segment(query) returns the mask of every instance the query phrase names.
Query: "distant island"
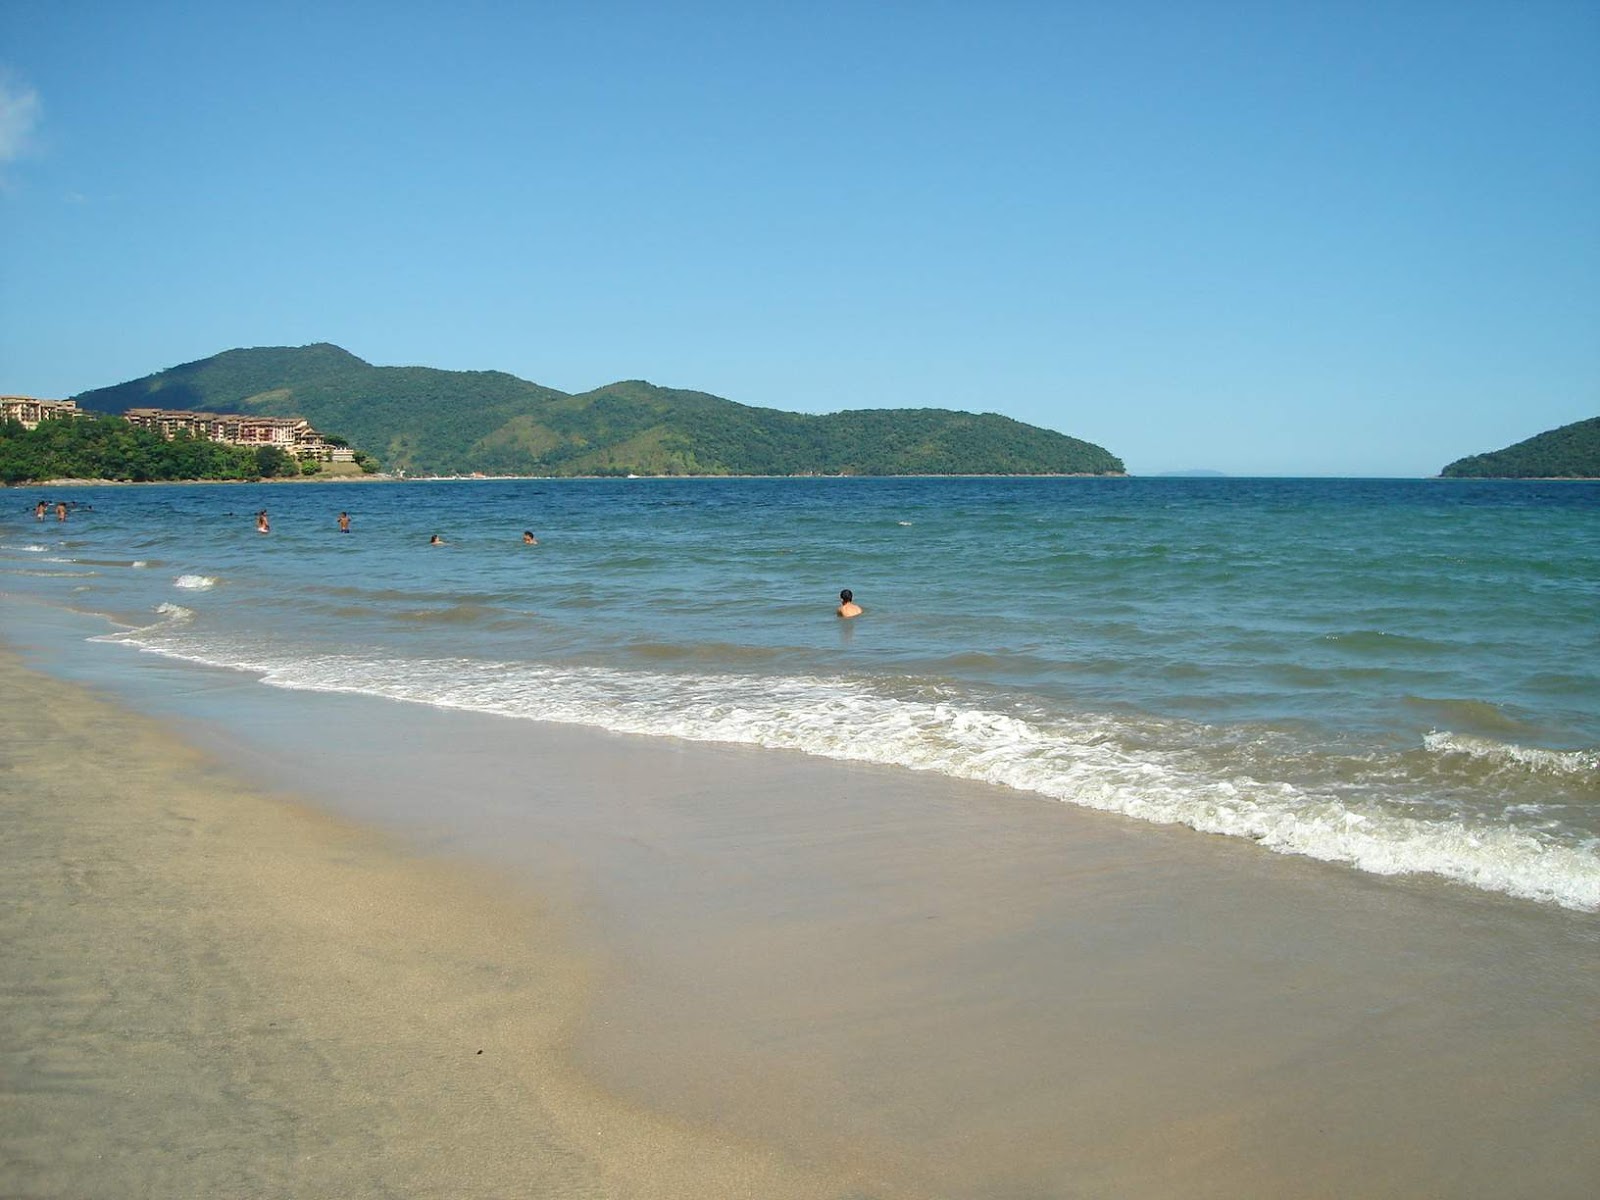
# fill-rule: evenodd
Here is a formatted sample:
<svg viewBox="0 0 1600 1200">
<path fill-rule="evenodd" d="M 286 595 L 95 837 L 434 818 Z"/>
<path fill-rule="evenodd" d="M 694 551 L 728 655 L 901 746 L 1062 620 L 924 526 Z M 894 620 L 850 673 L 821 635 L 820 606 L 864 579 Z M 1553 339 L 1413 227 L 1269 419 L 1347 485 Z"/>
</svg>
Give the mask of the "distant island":
<svg viewBox="0 0 1600 1200">
<path fill-rule="evenodd" d="M 385 470 L 412 474 L 577 475 L 1122 475 L 1123 461 L 1098 445 L 1005 417 L 937 409 L 877 409 L 810 415 L 747 406 L 706 393 L 659 387 L 643 381 L 627 381 L 572 395 L 501 372 L 374 366 L 337 346 L 323 343 L 296 348 L 236 349 L 73 398 L 81 408 L 111 415 L 142 407 L 302 417 L 378 460 Z"/>
<path fill-rule="evenodd" d="M 1550 430 L 1500 450 L 1466 457 L 1449 464 L 1440 473 L 1443 478 L 1600 478 L 1600 416 Z"/>
</svg>

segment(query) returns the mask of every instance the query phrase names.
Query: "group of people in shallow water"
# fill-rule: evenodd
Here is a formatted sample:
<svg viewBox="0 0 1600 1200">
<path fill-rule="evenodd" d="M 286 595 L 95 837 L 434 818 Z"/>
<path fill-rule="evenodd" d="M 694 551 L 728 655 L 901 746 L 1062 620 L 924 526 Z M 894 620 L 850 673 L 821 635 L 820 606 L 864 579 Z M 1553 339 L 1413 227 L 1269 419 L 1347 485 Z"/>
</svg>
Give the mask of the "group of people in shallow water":
<svg viewBox="0 0 1600 1200">
<path fill-rule="evenodd" d="M 257 532 L 270 535 L 271 529 L 269 516 L 267 510 L 259 510 L 255 516 Z M 351 519 L 347 511 L 341 511 L 336 518 L 337 530 L 342 534 L 349 534 L 352 528 Z M 524 545 L 537 545 L 538 541 L 531 530 L 523 530 L 522 541 Z M 429 539 L 429 546 L 440 546 L 449 544 L 436 532 Z M 42 520 L 45 510 L 45 502 L 40 501 L 36 515 Z M 65 505 L 58 505 L 59 519 L 66 520 Z"/>
<path fill-rule="evenodd" d="M 526 545 L 537 545 L 538 541 L 531 531 L 524 530 L 521 541 Z M 437 533 L 430 536 L 429 546 L 440 546 L 450 544 Z M 342 524 L 340 529 L 344 532 L 348 532 L 347 524 Z M 345 520 L 341 513 L 341 521 Z"/>
<path fill-rule="evenodd" d="M 860 615 L 864 610 L 854 599 L 852 590 L 847 588 L 840 591 L 840 601 L 835 613 L 841 619 L 851 619 Z M 270 522 L 266 510 L 260 510 L 256 515 L 257 531 L 263 534 L 270 534 Z M 341 511 L 337 518 L 337 526 L 340 533 L 347 534 L 351 532 L 351 521 L 347 512 Z M 522 541 L 524 545 L 538 545 L 537 539 L 531 530 L 523 530 Z M 435 532 L 429 539 L 429 546 L 441 546 L 450 544 Z M 58 518 L 66 520 L 64 506 L 58 506 Z M 42 520 L 45 504 L 41 500 L 37 515 Z"/>
<path fill-rule="evenodd" d="M 852 590 L 847 588 L 840 591 L 840 602 L 836 609 L 836 615 L 844 620 L 860 616 L 864 610 L 854 599 Z M 268 510 L 259 510 L 256 515 L 256 528 L 260 534 L 270 534 L 271 530 Z M 337 529 L 342 534 L 351 533 L 351 520 L 347 512 L 341 511 L 337 518 Z M 35 507 L 35 518 L 41 521 L 45 519 L 49 509 L 48 501 L 40 500 Z M 56 519 L 65 522 L 68 518 L 68 506 L 64 501 L 55 504 Z M 522 541 L 524 545 L 537 545 L 538 541 L 531 530 L 523 530 Z M 435 532 L 429 539 L 429 546 L 441 546 L 450 544 Z"/>
</svg>

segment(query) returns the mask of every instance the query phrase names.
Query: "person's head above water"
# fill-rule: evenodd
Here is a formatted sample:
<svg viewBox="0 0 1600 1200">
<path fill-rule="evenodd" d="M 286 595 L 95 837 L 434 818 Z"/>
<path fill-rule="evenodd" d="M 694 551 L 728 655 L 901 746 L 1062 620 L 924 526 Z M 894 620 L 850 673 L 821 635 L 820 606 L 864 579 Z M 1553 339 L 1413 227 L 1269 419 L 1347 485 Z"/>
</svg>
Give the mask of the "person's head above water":
<svg viewBox="0 0 1600 1200">
<path fill-rule="evenodd" d="M 847 588 L 840 591 L 840 600 L 844 603 L 850 603 L 854 600 L 852 590 Z"/>
</svg>

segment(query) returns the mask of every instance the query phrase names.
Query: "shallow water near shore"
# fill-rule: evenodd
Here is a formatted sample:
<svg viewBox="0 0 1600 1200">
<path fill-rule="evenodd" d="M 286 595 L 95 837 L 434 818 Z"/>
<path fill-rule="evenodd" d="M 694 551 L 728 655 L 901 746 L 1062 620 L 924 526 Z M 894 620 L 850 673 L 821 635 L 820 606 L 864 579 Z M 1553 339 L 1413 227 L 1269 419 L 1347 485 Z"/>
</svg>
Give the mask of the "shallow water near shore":
<svg viewBox="0 0 1600 1200">
<path fill-rule="evenodd" d="M 17 489 L 15 514 L 0 520 L 0 591 L 107 617 L 107 637 L 139 650 L 248 673 L 280 688 L 366 694 L 430 706 L 908 768 L 1228 836 L 1378 874 L 1435 874 L 1470 886 L 1590 912 L 1600 907 L 1600 643 L 1594 616 L 1600 565 L 1600 484 L 1424 481 L 1073 479 L 495 481 L 231 488 L 173 486 L 49 491 L 82 505 L 66 523 L 29 520 L 34 489 Z M 850 585 L 868 612 L 852 624 L 831 617 L 832 596 Z M 256 535 L 253 514 L 269 507 L 273 533 Z M 333 518 L 348 510 L 355 531 L 339 536 Z"/>
</svg>

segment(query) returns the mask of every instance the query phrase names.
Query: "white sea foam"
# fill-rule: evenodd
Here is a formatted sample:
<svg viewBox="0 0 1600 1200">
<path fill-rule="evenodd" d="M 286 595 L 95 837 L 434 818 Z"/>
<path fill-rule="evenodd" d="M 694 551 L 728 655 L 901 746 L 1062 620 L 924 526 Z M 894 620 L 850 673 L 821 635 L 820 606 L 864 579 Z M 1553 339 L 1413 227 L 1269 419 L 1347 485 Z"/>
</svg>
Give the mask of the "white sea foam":
<svg viewBox="0 0 1600 1200">
<path fill-rule="evenodd" d="M 1445 731 L 1433 731 L 1424 737 L 1424 746 L 1428 751 L 1439 754 L 1457 754 L 1499 765 L 1512 765 L 1543 774 L 1559 776 L 1575 776 L 1600 775 L 1600 754 L 1588 751 L 1558 751 L 1529 747 Z"/>
<path fill-rule="evenodd" d="M 182 606 L 168 602 L 163 602 L 155 607 L 154 611 L 165 616 L 174 621 L 181 621 L 191 619 L 194 614 L 192 610 Z"/>
<path fill-rule="evenodd" d="M 30 544 L 21 548 L 26 552 L 39 553 L 44 553 L 48 551 L 49 547 L 37 544 Z"/>
<path fill-rule="evenodd" d="M 147 561 L 143 560 L 135 560 L 130 563 L 130 568 L 139 569 L 145 568 L 149 565 Z"/>
<path fill-rule="evenodd" d="M 217 582 L 216 578 L 197 574 L 183 574 L 174 579 L 173 586 L 181 589 L 196 590 L 203 590 L 212 588 Z"/>
<path fill-rule="evenodd" d="M 269 685 L 292 689 L 363 693 L 408 702 L 648 735 L 792 750 L 829 758 L 894 765 L 1006 786 L 1138 819 L 1249 839 L 1271 850 L 1345 863 L 1379 874 L 1434 874 L 1481 888 L 1587 911 L 1600 910 L 1600 855 L 1595 848 L 1550 843 L 1507 826 L 1412 817 L 1354 807 L 1337 796 L 1243 773 L 1225 774 L 1195 749 L 1206 740 L 1203 727 L 1099 715 L 1034 719 L 988 710 L 971 702 L 890 696 L 870 683 L 846 678 L 683 675 L 461 659 L 388 660 L 351 655 L 283 655 L 177 635 L 166 625 L 107 636 L 177 658 L 258 672 Z"/>
</svg>

